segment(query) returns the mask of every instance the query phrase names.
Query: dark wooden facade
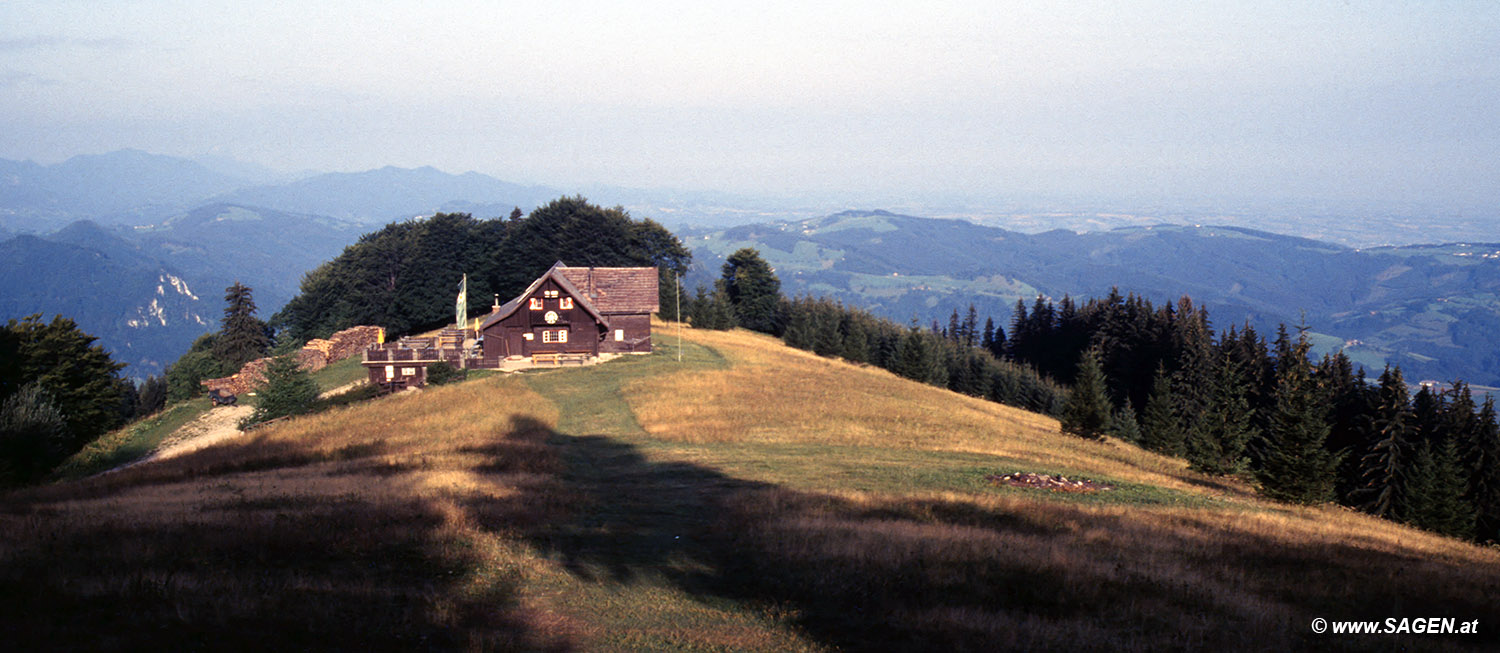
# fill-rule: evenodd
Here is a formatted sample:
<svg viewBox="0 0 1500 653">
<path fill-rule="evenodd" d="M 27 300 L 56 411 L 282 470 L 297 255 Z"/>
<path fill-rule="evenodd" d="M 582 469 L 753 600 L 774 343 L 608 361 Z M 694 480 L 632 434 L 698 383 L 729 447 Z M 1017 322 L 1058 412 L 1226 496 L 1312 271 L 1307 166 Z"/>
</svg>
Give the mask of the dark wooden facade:
<svg viewBox="0 0 1500 653">
<path fill-rule="evenodd" d="M 482 367 L 497 365 L 500 360 L 512 357 L 531 357 L 537 354 L 578 354 L 595 357 L 602 353 L 650 353 L 650 314 L 657 310 L 657 270 L 653 268 L 569 268 L 559 262 L 534 282 L 520 295 L 491 312 L 479 327 L 482 344 Z"/>
</svg>

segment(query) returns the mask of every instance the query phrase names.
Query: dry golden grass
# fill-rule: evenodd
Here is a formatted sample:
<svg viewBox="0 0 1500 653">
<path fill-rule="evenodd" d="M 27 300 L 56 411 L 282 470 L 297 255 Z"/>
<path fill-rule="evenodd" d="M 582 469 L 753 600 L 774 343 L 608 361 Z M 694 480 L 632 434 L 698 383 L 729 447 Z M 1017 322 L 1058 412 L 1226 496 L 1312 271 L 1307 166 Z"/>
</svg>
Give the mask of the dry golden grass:
<svg viewBox="0 0 1500 653">
<path fill-rule="evenodd" d="M 690 443 L 741 442 L 821 444 L 843 446 L 868 446 L 976 453 L 1029 461 L 1178 490 L 1201 491 L 1206 488 L 1246 497 L 1250 490 L 1241 483 L 1193 474 L 1181 460 L 1155 454 L 1118 441 L 1096 442 L 1062 434 L 1055 419 L 907 380 L 879 368 L 854 365 L 789 348 L 773 338 L 740 330 L 728 332 L 687 330 L 688 341 L 714 348 L 731 361 L 732 368 L 652 377 L 627 386 L 626 395 L 642 427 L 655 438 Z"/>
<path fill-rule="evenodd" d="M 0 630 L 13 650 L 234 648 L 404 650 L 1159 650 L 1411 647 L 1484 649 L 1497 638 L 1316 638 L 1306 628 L 1313 617 L 1359 619 L 1416 616 L 1492 619 L 1500 610 L 1500 553 L 1333 508 L 1293 508 L 1259 501 L 1248 488 L 1188 474 L 1181 463 L 1119 443 L 1096 443 L 1061 435 L 1049 419 L 911 383 L 882 372 L 816 358 L 747 332 L 691 332 L 686 364 L 664 355 L 522 377 L 489 377 L 274 424 L 237 441 L 106 475 L 0 495 Z M 948 458 L 1068 468 L 1159 488 L 1168 496 L 1217 497 L 1178 505 L 1122 502 L 1089 504 L 951 481 L 972 471 L 942 462 Z M 882 484 L 855 485 L 856 473 L 909 467 L 935 470 L 932 484 L 889 473 Z M 798 463 L 756 472 L 762 453 Z"/>
</svg>

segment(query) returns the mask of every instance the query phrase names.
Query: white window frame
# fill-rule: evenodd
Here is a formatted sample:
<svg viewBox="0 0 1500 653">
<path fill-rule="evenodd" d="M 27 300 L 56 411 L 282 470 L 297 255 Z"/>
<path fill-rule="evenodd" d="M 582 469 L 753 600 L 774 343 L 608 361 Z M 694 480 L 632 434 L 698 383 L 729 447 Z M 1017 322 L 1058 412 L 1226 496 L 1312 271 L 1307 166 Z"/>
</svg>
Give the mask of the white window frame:
<svg viewBox="0 0 1500 653">
<path fill-rule="evenodd" d="M 574 308 L 573 297 L 562 297 L 559 301 L 559 310 L 569 310 Z"/>
<path fill-rule="evenodd" d="M 562 343 L 568 343 L 568 333 L 569 333 L 567 329 L 563 329 L 558 331 L 556 336 L 557 342 Z"/>
<path fill-rule="evenodd" d="M 534 297 L 529 299 L 529 309 L 533 311 L 539 311 L 544 309 L 544 303 L 542 298 L 536 298 Z"/>
<path fill-rule="evenodd" d="M 616 329 L 614 332 L 614 340 L 618 342 L 623 342 L 625 338 L 625 331 L 622 329 Z"/>
<path fill-rule="evenodd" d="M 559 295 L 559 290 L 544 290 L 544 298 L 557 298 Z"/>
</svg>

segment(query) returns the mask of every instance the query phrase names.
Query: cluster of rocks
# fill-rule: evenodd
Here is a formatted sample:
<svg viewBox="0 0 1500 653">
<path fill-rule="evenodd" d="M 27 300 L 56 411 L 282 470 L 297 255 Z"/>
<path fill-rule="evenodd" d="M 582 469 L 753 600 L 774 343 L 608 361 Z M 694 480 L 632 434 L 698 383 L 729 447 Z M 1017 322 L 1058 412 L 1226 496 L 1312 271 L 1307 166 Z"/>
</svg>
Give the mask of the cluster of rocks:
<svg viewBox="0 0 1500 653">
<path fill-rule="evenodd" d="M 1087 493 L 1112 490 L 1115 486 L 1083 478 L 1070 479 L 1065 476 L 1041 474 L 1026 472 L 1018 472 L 1003 475 L 990 475 L 985 478 L 992 484 L 1050 490 L 1054 491 L 1080 493 Z"/>
<path fill-rule="evenodd" d="M 382 329 L 374 326 L 356 326 L 333 334 L 327 339 L 315 339 L 310 341 L 294 355 L 299 368 L 309 371 L 317 371 L 330 364 L 358 354 L 380 340 Z M 246 363 L 238 373 L 227 377 L 205 380 L 201 383 L 210 391 L 218 390 L 238 395 L 254 390 L 264 383 L 266 370 L 272 358 L 261 358 Z"/>
</svg>

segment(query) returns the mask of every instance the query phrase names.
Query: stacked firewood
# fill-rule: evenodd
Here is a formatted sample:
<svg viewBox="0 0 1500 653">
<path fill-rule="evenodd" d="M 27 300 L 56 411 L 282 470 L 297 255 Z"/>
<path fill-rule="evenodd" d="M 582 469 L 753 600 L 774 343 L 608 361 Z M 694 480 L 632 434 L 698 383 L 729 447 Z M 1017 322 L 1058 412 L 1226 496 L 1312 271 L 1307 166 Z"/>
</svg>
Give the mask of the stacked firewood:
<svg viewBox="0 0 1500 653">
<path fill-rule="evenodd" d="M 300 370 L 317 371 L 330 364 L 358 354 L 380 339 L 381 327 L 367 326 L 356 326 L 333 334 L 329 339 L 315 339 L 309 342 L 294 355 Z M 246 363 L 237 374 L 226 377 L 201 381 L 208 390 L 222 390 L 238 395 L 258 388 L 265 383 L 265 371 L 271 359 L 261 358 Z"/>
</svg>

